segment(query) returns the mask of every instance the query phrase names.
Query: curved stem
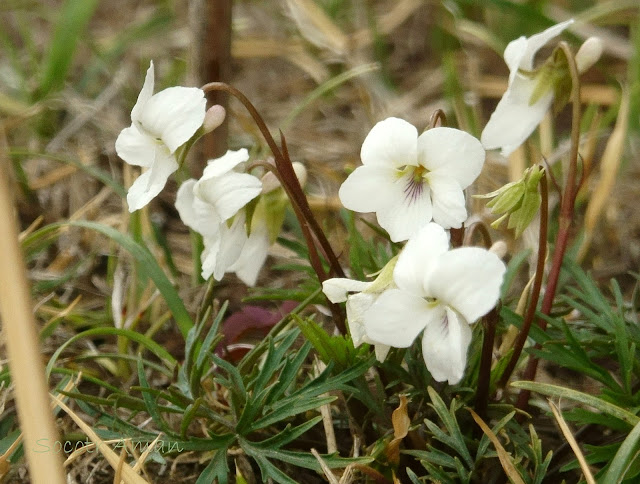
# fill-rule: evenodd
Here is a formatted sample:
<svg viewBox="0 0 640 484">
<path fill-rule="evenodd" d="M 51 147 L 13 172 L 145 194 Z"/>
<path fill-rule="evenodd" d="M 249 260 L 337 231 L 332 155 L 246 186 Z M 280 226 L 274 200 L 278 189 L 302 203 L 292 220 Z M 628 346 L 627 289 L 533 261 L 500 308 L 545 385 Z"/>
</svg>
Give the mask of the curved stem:
<svg viewBox="0 0 640 484">
<path fill-rule="evenodd" d="M 498 383 L 498 388 L 504 388 L 506 385 L 518 362 L 529 334 L 530 329 L 535 316 L 541 290 L 546 256 L 547 235 L 548 225 L 548 184 L 546 174 L 540 182 L 541 201 L 538 249 L 536 269 L 533 287 L 527 311 L 524 318 L 522 327 L 514 343 L 514 349 L 511 358 Z"/>
<path fill-rule="evenodd" d="M 446 126 L 447 122 L 445 112 L 441 109 L 437 109 L 430 115 L 429 127 L 430 129 L 435 127 L 442 126 Z"/>
<path fill-rule="evenodd" d="M 332 273 L 338 277 L 346 277 L 333 250 L 320 226 L 314 216 L 298 180 L 288 154 L 284 137 L 281 132 L 282 152 L 279 148 L 267 127 L 263 119 L 255 107 L 242 92 L 230 85 L 219 82 L 214 82 L 203 85 L 202 90 L 206 92 L 213 91 L 225 91 L 232 95 L 242 103 L 252 117 L 262 134 L 274 156 L 278 177 L 291 203 L 299 222 L 309 250 L 311 263 L 321 283 L 328 278 L 318 256 L 312 232 L 329 264 Z M 333 316 L 334 322 L 342 334 L 346 334 L 346 329 L 342 312 L 337 305 L 329 303 Z"/>
<path fill-rule="evenodd" d="M 553 258 L 541 307 L 541 314 L 549 315 L 552 307 L 556 292 L 563 259 L 568 244 L 577 188 L 576 181 L 579 145 L 580 139 L 580 120 L 581 114 L 579 73 L 574 56 L 566 42 L 560 42 L 559 46 L 563 51 L 567 59 L 572 79 L 572 116 L 571 147 L 568 173 L 560 210 L 559 221 L 559 228 L 554 249 Z M 538 359 L 532 356 L 522 377 L 527 380 L 533 380 L 537 374 Z M 522 390 L 519 395 L 516 407 L 524 410 L 528 405 L 530 391 Z M 540 319 L 538 323 L 542 330 L 546 330 L 546 321 Z"/>
<path fill-rule="evenodd" d="M 478 231 L 482 237 L 483 243 L 485 248 L 489 249 L 492 244 L 492 240 L 489 232 L 486 226 L 483 222 L 473 222 L 467 229 L 464 235 L 463 246 L 468 246 L 472 244 L 475 235 Z"/>
</svg>

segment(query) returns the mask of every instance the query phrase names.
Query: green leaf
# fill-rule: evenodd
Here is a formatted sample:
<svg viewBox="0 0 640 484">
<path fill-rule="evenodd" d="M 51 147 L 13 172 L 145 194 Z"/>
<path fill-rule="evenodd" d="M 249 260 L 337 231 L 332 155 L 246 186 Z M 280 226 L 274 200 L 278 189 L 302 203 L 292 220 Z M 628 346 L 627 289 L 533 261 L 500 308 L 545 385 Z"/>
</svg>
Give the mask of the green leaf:
<svg viewBox="0 0 640 484">
<path fill-rule="evenodd" d="M 158 408 L 157 402 L 152 394 L 144 391 L 142 393 L 142 397 L 145 403 L 149 414 L 155 423 L 167 434 L 175 437 L 176 436 L 162 416 Z M 142 388 L 150 388 L 146 377 L 142 359 L 138 359 L 137 365 L 138 371 L 138 379 Z"/>
<path fill-rule="evenodd" d="M 228 476 L 229 470 L 227 462 L 227 447 L 217 450 L 213 458 L 205 469 L 198 478 L 195 484 L 209 484 L 217 482 L 217 484 L 228 484 Z"/>
<path fill-rule="evenodd" d="M 65 82 L 78 42 L 86 28 L 98 4 L 98 0 L 66 0 L 59 11 L 59 19 L 56 25 L 53 36 L 49 44 L 50 48 L 48 55 L 41 70 L 42 76 L 36 96 L 36 100 L 41 99 L 54 90 L 60 89 Z"/>
<path fill-rule="evenodd" d="M 620 419 L 633 426 L 640 422 L 640 418 L 632 413 L 620 407 L 595 396 L 560 386 L 550 384 L 527 381 L 517 381 L 510 384 L 517 389 L 523 389 L 533 391 L 544 395 L 562 398 L 566 398 L 595 408 L 607 414 Z"/>
<path fill-rule="evenodd" d="M 164 298 L 172 314 L 181 333 L 185 337 L 193 326 L 193 322 L 182 301 L 176 290 L 149 250 L 145 247 L 137 243 L 129 236 L 120 232 L 113 228 L 99 223 L 88 221 L 73 221 L 65 223 L 53 224 L 61 227 L 65 225 L 75 226 L 90 229 L 99 232 L 115 241 L 130 253 L 139 264 L 139 266 L 146 276 L 153 280 L 156 286 Z"/>
<path fill-rule="evenodd" d="M 625 439 L 614 457 L 602 482 L 611 483 L 618 483 L 622 482 L 632 460 L 638 456 L 638 445 L 640 441 L 640 421 L 639 421 Z"/>
<path fill-rule="evenodd" d="M 292 428 L 291 424 L 287 424 L 284 430 L 274 436 L 259 442 L 253 443 L 256 447 L 261 446 L 267 448 L 274 449 L 278 449 L 291 442 L 315 426 L 319 422 L 322 420 L 322 416 L 317 416 L 302 424 Z"/>
</svg>

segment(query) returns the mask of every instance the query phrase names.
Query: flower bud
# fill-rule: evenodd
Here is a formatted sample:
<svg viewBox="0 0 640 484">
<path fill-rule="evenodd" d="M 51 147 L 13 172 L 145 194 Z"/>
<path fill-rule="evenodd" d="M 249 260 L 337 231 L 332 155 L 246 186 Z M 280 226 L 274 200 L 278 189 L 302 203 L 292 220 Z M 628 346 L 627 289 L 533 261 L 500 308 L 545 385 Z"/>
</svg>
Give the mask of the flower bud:
<svg viewBox="0 0 640 484">
<path fill-rule="evenodd" d="M 489 248 L 489 252 L 496 254 L 500 259 L 503 259 L 506 255 L 508 251 L 508 247 L 505 241 L 503 240 L 499 240 L 492 244 L 493 245 Z"/>
<path fill-rule="evenodd" d="M 580 73 L 583 73 L 595 64 L 601 56 L 603 51 L 603 44 L 601 39 L 597 37 L 590 37 L 582 44 L 575 57 L 577 67 Z"/>
<path fill-rule="evenodd" d="M 267 194 L 280 187 L 280 183 L 276 176 L 269 170 L 261 179 L 263 188 L 262 189 L 262 194 Z M 292 163 L 295 174 L 298 179 L 301 186 L 304 187 L 306 183 L 307 177 L 307 171 L 304 165 L 298 162 Z"/>
<path fill-rule="evenodd" d="M 212 105 L 206 112 L 202 127 L 204 133 L 209 133 L 221 125 L 224 121 L 226 114 L 224 107 L 220 105 Z"/>
</svg>

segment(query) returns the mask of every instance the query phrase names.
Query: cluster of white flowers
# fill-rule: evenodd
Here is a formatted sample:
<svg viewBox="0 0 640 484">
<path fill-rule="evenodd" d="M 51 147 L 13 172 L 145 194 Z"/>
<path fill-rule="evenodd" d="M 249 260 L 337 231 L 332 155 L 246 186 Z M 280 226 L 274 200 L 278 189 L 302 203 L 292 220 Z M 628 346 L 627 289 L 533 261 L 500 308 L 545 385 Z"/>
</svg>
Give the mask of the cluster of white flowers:
<svg viewBox="0 0 640 484">
<path fill-rule="evenodd" d="M 213 277 L 219 281 L 226 273 L 233 272 L 247 285 L 254 286 L 259 272 L 280 229 L 284 212 L 284 194 L 277 179 L 268 172 L 262 180 L 241 170 L 250 157 L 246 148 L 236 151 L 229 151 L 219 159 L 209 160 L 201 178 L 188 180 L 181 185 L 177 193 L 176 206 L 183 223 L 203 237 L 204 249 L 201 257 L 203 278 Z M 206 98 L 201 88 L 171 87 L 154 95 L 154 66 L 151 62 L 142 88 L 131 114 L 132 125 L 121 132 L 116 142 L 116 152 L 125 162 L 147 169 L 131 186 L 127 195 L 129 210 L 133 212 L 147 205 L 164 187 L 168 178 L 179 166 L 177 154 L 190 140 L 217 127 L 224 118 L 224 110 L 215 105 L 206 112 Z M 306 177 L 304 166 L 294 162 L 295 172 L 303 185 Z M 245 207 L 259 196 L 250 213 Z"/>
<path fill-rule="evenodd" d="M 375 212 L 378 221 L 395 243 L 408 240 L 397 259 L 392 259 L 373 283 L 340 278 L 329 279 L 323 283 L 323 291 L 332 302 L 346 302 L 347 318 L 354 345 L 373 343 L 378 360 L 383 361 L 391 347 L 406 348 L 422 333 L 422 352 L 427 368 L 435 380 L 457 383 L 463 376 L 472 333 L 470 325 L 490 311 L 497 303 L 506 267 L 497 255 L 487 250 L 475 247 L 449 248 L 449 236 L 445 229 L 459 228 L 467 218 L 464 189 L 476 179 L 483 167 L 486 149 L 500 148 L 506 157 L 523 143 L 540 122 L 553 103 L 568 99 L 571 82 L 568 62 L 563 53 L 549 58 L 540 68 L 534 68 L 534 58 L 538 50 L 574 22 L 570 19 L 529 38 L 521 37 L 507 45 L 504 56 L 510 71 L 508 88 L 484 130 L 480 141 L 465 132 L 449 128 L 432 128 L 419 135 L 415 127 L 400 119 L 389 118 L 376 124 L 365 139 L 361 152 L 362 165 L 351 174 L 340 188 L 339 196 L 345 207 L 358 212 Z M 575 58 L 578 71 L 583 72 L 596 62 L 602 51 L 602 43 L 592 37 L 584 43 Z"/>
<path fill-rule="evenodd" d="M 463 376 L 471 333 L 470 325 L 496 305 L 505 268 L 504 263 L 494 254 L 481 248 L 460 248 L 449 251 L 449 236 L 444 228 L 459 228 L 467 218 L 464 189 L 478 177 L 484 164 L 485 152 L 479 140 L 460 130 L 442 127 L 429 129 L 419 136 L 415 127 L 401 119 L 389 118 L 376 124 L 364 141 L 361 152 L 362 166 L 357 168 L 340 187 L 339 196 L 346 208 L 361 212 L 375 212 L 380 225 L 387 230 L 393 242 L 408 241 L 397 259 L 392 259 L 373 283 L 340 278 L 329 279 L 323 283 L 323 290 L 331 302 L 346 302 L 348 325 L 355 346 L 365 343 L 374 344 L 378 360 L 383 361 L 391 347 L 404 348 L 409 347 L 421 332 L 423 356 L 428 369 L 436 380 L 457 383 Z"/>
</svg>

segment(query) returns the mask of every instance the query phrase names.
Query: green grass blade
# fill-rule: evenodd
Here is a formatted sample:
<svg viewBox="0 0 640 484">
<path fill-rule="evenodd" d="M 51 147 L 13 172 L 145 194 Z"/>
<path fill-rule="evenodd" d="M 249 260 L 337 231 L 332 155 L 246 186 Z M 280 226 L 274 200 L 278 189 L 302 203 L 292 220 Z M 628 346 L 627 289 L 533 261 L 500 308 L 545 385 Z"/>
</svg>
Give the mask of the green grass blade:
<svg viewBox="0 0 640 484">
<path fill-rule="evenodd" d="M 98 0 L 66 0 L 59 12 L 59 18 L 50 45 L 50 49 L 41 70 L 42 76 L 36 96 L 37 100 L 41 99 L 51 92 L 61 88 L 66 78 L 71 65 L 78 41 L 85 30 L 98 4 Z"/>
<path fill-rule="evenodd" d="M 602 482 L 611 483 L 618 483 L 622 482 L 626 473 L 627 472 L 632 461 L 637 456 L 638 448 L 638 444 L 640 441 L 640 421 L 632 430 L 625 439 L 620 447 L 611 463 L 607 472 Z"/>
</svg>

